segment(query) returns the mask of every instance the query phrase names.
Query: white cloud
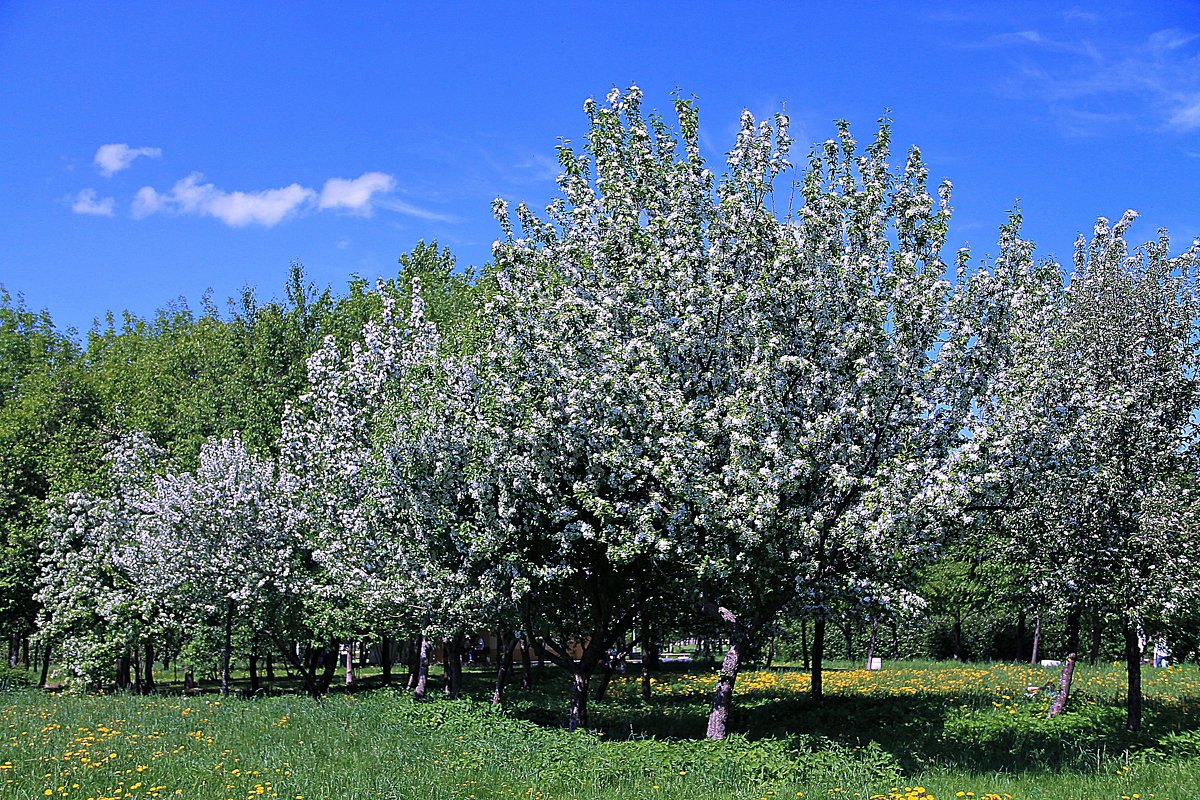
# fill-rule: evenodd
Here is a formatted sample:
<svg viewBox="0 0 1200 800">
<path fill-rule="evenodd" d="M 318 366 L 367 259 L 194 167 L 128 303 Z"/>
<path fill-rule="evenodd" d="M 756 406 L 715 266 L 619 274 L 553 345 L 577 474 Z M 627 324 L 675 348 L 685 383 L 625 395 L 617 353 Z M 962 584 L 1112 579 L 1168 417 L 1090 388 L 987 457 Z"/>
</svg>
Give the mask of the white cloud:
<svg viewBox="0 0 1200 800">
<path fill-rule="evenodd" d="M 201 173 L 194 173 L 176 183 L 169 191 L 162 192 L 145 185 L 134 195 L 130 213 L 136 220 L 158 213 L 182 214 L 213 217 L 233 227 L 256 225 L 271 227 L 291 216 L 304 211 L 346 211 L 363 216 L 370 216 L 376 207 L 430 221 L 459 222 L 456 217 L 423 208 L 396 198 L 393 193 L 397 185 L 395 177 L 381 172 L 367 172 L 355 179 L 333 178 L 327 180 L 320 191 L 294 183 L 281 188 L 256 191 L 226 191 L 204 181 Z"/>
<path fill-rule="evenodd" d="M 1170 126 L 1181 131 L 1190 131 L 1200 129 L 1200 97 L 1194 97 L 1188 102 L 1175 110 L 1168 121 Z"/>
<path fill-rule="evenodd" d="M 110 176 L 129 167 L 135 159 L 141 156 L 152 158 L 160 158 L 162 153 L 161 148 L 151 147 L 132 148 L 127 144 L 106 144 L 97 149 L 94 159 L 94 163 L 103 176 Z"/>
<path fill-rule="evenodd" d="M 72 200 L 71 209 L 73 213 L 98 216 L 113 216 L 114 201 L 113 197 L 98 198 L 96 190 L 90 188 L 81 190 Z"/>
<path fill-rule="evenodd" d="M 317 195 L 314 190 L 294 183 L 282 188 L 248 192 L 237 191 L 227 192 L 210 183 L 201 184 L 202 174 L 193 173 L 176 183 L 168 193 L 160 193 L 148 186 L 139 190 L 134 200 L 132 211 L 135 218 L 141 218 L 154 213 L 167 212 L 213 217 L 233 227 L 242 227 L 254 224 L 269 227 L 273 226 L 316 200 Z"/>
<path fill-rule="evenodd" d="M 319 198 L 318 209 L 343 209 L 366 216 L 373 212 L 372 199 L 375 194 L 388 193 L 395 189 L 396 182 L 393 176 L 380 172 L 368 172 L 355 179 L 332 178 L 326 181 Z"/>
</svg>

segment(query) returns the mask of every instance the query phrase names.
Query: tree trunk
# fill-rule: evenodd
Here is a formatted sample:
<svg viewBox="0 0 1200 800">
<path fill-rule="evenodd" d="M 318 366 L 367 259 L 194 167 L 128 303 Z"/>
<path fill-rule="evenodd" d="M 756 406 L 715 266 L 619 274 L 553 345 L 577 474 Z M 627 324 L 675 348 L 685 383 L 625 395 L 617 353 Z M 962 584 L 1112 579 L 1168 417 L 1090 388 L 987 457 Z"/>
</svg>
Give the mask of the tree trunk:
<svg viewBox="0 0 1200 800">
<path fill-rule="evenodd" d="M 252 648 L 248 658 L 248 668 L 250 687 L 251 692 L 255 694 L 259 693 L 260 685 L 258 671 L 258 662 L 259 658 L 257 652 Z"/>
<path fill-rule="evenodd" d="M 1077 657 L 1077 653 L 1073 651 L 1067 654 L 1060 676 L 1059 689 L 1050 706 L 1046 715 L 1048 719 L 1058 715 L 1065 710 L 1068 699 Z"/>
<path fill-rule="evenodd" d="M 526 689 L 530 689 L 532 685 L 532 674 L 529 638 L 527 634 L 523 634 L 520 641 L 520 646 L 522 665 L 522 688 Z"/>
<path fill-rule="evenodd" d="M 266 679 L 269 684 L 273 684 L 276 680 L 273 663 L 273 654 L 268 653 L 265 659 Z"/>
<path fill-rule="evenodd" d="M 776 647 L 776 638 L 773 630 L 769 638 L 768 650 L 764 667 L 768 670 L 772 668 Z"/>
<path fill-rule="evenodd" d="M 43 644 L 41 656 L 41 671 L 39 681 L 39 687 L 44 688 L 48 681 L 51 659 L 51 646 L 49 640 Z"/>
<path fill-rule="evenodd" d="M 233 604 L 229 601 L 227 608 L 221 656 L 221 696 L 228 696 L 230 688 L 230 667 L 232 651 Z"/>
<path fill-rule="evenodd" d="M 329 641 L 328 646 L 321 649 L 321 657 L 324 667 L 317 684 L 318 697 L 323 696 L 328 693 L 338 666 L 338 641 L 334 639 Z"/>
<path fill-rule="evenodd" d="M 1136 628 L 1127 622 L 1124 626 L 1125 653 L 1128 676 L 1127 685 L 1127 716 L 1126 729 L 1132 732 L 1140 731 L 1142 710 L 1141 669 L 1141 648 Z"/>
<path fill-rule="evenodd" d="M 405 651 L 407 663 L 408 674 L 406 684 L 406 688 L 411 690 L 415 689 L 420 671 L 420 667 L 421 649 L 423 645 L 423 640 L 419 637 L 407 641 Z"/>
<path fill-rule="evenodd" d="M 722 740 L 728 736 L 728 718 L 732 703 L 733 692 L 742 657 L 750 639 L 745 632 L 738 631 L 735 635 L 723 661 L 714 693 L 706 733 L 707 739 Z"/>
<path fill-rule="evenodd" d="M 152 642 L 146 642 L 144 650 L 144 670 L 143 691 L 148 694 L 154 692 L 156 688 L 154 673 L 154 648 Z"/>
<path fill-rule="evenodd" d="M 117 659 L 116 680 L 118 690 L 128 690 L 132 684 L 131 673 L 131 666 L 129 653 L 126 651 Z"/>
<path fill-rule="evenodd" d="M 353 642 L 347 641 L 345 644 L 345 673 L 344 680 L 345 686 L 350 687 L 354 681 L 354 649 Z"/>
<path fill-rule="evenodd" d="M 444 641 L 444 693 L 447 698 L 454 699 L 458 697 L 461 691 L 462 661 L 462 649 L 461 637 L 457 634 Z"/>
<path fill-rule="evenodd" d="M 641 695 L 643 702 L 649 703 L 652 699 L 653 693 L 652 672 L 661 661 L 653 655 L 655 646 L 644 641 L 642 644 L 642 650 L 641 671 L 640 675 L 641 681 Z"/>
<path fill-rule="evenodd" d="M 514 634 L 510 631 L 501 633 L 498 641 L 497 666 L 492 703 L 496 705 L 503 705 L 503 693 L 512 667 L 515 642 Z"/>
<path fill-rule="evenodd" d="M 876 615 L 872 620 L 870 638 L 869 636 L 866 658 L 867 669 L 870 669 L 874 657 L 878 636 L 878 630 L 880 623 L 879 619 Z"/>
<path fill-rule="evenodd" d="M 1032 643 L 1031 652 L 1030 663 L 1034 665 L 1038 663 L 1039 648 L 1041 633 L 1041 615 L 1039 610 L 1035 616 L 1035 625 Z"/>
<path fill-rule="evenodd" d="M 194 669 L 190 664 L 185 667 L 184 676 L 184 683 L 185 693 L 191 693 L 195 691 L 196 685 L 194 674 Z"/>
<path fill-rule="evenodd" d="M 133 683 L 133 691 L 138 694 L 143 694 L 141 659 L 141 649 L 135 644 L 131 649 L 131 663 Z"/>
<path fill-rule="evenodd" d="M 572 680 L 569 710 L 568 727 L 570 731 L 587 728 L 588 720 L 588 699 L 590 676 L 590 672 L 584 671 L 581 667 L 572 673 Z"/>
<path fill-rule="evenodd" d="M 963 662 L 962 627 L 961 612 L 956 609 L 953 616 L 952 633 L 952 655 L 955 660 Z"/>
<path fill-rule="evenodd" d="M 822 670 L 825 632 L 825 618 L 823 614 L 819 614 L 814 621 L 814 630 L 811 665 L 811 696 L 813 700 L 819 702 L 823 699 Z"/>
<path fill-rule="evenodd" d="M 1025 645 L 1025 641 L 1027 634 L 1027 617 L 1025 609 L 1022 608 L 1018 613 L 1016 633 L 1015 655 L 1013 660 L 1020 662 L 1024 660 Z"/>
<path fill-rule="evenodd" d="M 416 657 L 417 667 L 413 698 L 421 701 L 426 696 L 430 655 L 432 644 L 423 633 L 418 640 Z"/>
<path fill-rule="evenodd" d="M 1067 704 L 1077 658 L 1080 628 L 1080 612 L 1076 609 L 1072 609 L 1067 616 L 1067 653 L 1060 676 L 1059 689 L 1047 713 L 1047 719 L 1056 716 L 1064 711 Z"/>
<path fill-rule="evenodd" d="M 607 689 L 616 670 L 621 656 L 626 645 L 622 642 L 619 650 L 611 649 L 601 658 L 601 674 L 599 683 L 594 696 L 595 702 L 603 702 L 606 698 Z"/>
<path fill-rule="evenodd" d="M 390 685 L 392 678 L 392 641 L 388 636 L 382 635 L 380 642 L 380 659 L 382 671 L 382 681 L 384 685 Z"/>
</svg>

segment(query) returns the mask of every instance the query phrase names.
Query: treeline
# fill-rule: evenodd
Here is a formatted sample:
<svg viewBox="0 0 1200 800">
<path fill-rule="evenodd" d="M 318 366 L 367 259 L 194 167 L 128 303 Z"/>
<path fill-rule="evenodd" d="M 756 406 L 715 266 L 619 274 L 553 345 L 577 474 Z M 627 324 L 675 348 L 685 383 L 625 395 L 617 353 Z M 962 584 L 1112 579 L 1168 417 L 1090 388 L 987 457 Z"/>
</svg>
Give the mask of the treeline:
<svg viewBox="0 0 1200 800">
<path fill-rule="evenodd" d="M 345 642 L 409 640 L 419 674 L 426 670 L 434 640 L 446 643 L 448 690 L 457 690 L 464 641 L 483 630 L 499 634 L 498 701 L 517 642 L 532 643 L 572 677 L 569 725 L 585 727 L 592 677 L 633 645 L 648 653 L 678 635 L 724 643 L 707 734 L 724 738 L 739 668 L 778 649 L 808 660 L 818 698 L 822 660 L 840 634 L 848 654 L 1031 658 L 1050 627 L 1064 670 L 1057 710 L 1066 702 L 1075 659 L 1114 645 L 1129 669 L 1129 728 L 1140 727 L 1140 665 L 1147 637 L 1194 651 L 1197 601 L 1196 435 L 1200 244 L 1173 257 L 1165 234 L 1137 249 L 1125 241 L 1132 213 L 1078 241 L 1072 272 L 1035 256 L 1016 212 L 1002 228 L 995 258 L 942 261 L 951 215 L 949 183 L 932 189 L 917 149 L 893 169 L 887 125 L 861 151 L 845 124 L 795 169 L 786 116 L 759 123 L 747 113 L 720 180 L 702 162 L 695 106 L 676 101 L 676 126 L 642 112 L 637 88 L 586 104 L 591 129 L 583 152 L 559 147 L 561 194 L 542 215 L 498 201 L 495 259 L 479 276 L 455 271 L 449 253 L 420 244 L 392 282 L 319 296 L 294 272 L 286 301 L 259 306 L 250 294 L 231 315 L 176 310 L 93 334 L 85 351 L 55 334 L 48 318 L 5 300 L 4 420 L 14 447 L 5 468 L 5 622 L 15 644 L 30 637 L 80 684 L 131 683 L 130 669 L 165 657 L 191 667 L 217 663 L 226 687 L 234 659 L 285 658 L 315 695 L 329 686 L 329 655 Z"/>
</svg>

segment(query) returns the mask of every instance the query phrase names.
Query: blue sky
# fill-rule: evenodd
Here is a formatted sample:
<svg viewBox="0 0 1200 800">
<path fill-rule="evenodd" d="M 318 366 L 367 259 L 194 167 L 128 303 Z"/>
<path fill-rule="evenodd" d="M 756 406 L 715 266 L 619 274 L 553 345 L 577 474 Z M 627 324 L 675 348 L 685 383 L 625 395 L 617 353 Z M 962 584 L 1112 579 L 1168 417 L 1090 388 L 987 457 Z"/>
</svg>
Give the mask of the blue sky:
<svg viewBox="0 0 1200 800">
<path fill-rule="evenodd" d="M 499 230 L 489 211 L 495 196 L 543 207 L 554 194 L 554 149 L 559 137 L 580 141 L 585 132 L 584 99 L 636 82 L 650 106 L 668 110 L 673 89 L 698 97 L 706 155 L 716 161 L 731 144 L 741 108 L 763 116 L 786 104 L 800 151 L 832 135 L 834 119 L 849 119 L 861 141 L 872 135 L 876 119 L 890 108 L 896 149 L 919 145 L 935 179 L 950 178 L 955 188 L 951 246 L 970 244 L 978 257 L 995 251 L 996 230 L 1017 198 L 1040 254 L 1069 260 L 1075 235 L 1132 207 L 1142 214 L 1133 236 L 1146 240 L 1166 226 L 1180 249 L 1200 232 L 1200 6 L 1191 2 L 1089 3 L 731 3 L 357 4 L 277 3 L 64 3 L 3 0 L 0 14 L 0 284 L 82 332 L 109 309 L 146 315 L 182 294 L 195 309 L 207 288 L 219 304 L 249 284 L 264 298 L 279 294 L 290 262 L 301 261 L 314 281 L 340 289 L 352 273 L 368 278 L 395 273 L 397 257 L 421 238 L 447 244 L 463 264 L 484 264 Z"/>
</svg>

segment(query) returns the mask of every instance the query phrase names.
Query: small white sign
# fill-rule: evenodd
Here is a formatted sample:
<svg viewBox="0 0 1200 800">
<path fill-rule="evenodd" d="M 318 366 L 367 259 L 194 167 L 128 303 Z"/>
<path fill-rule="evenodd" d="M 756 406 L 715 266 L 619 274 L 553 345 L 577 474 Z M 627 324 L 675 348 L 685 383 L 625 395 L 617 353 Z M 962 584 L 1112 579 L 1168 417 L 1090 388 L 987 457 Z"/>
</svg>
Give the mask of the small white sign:
<svg viewBox="0 0 1200 800">
<path fill-rule="evenodd" d="M 870 670 L 882 670 L 882 658 L 872 658 L 868 660 L 867 669 Z"/>
</svg>

